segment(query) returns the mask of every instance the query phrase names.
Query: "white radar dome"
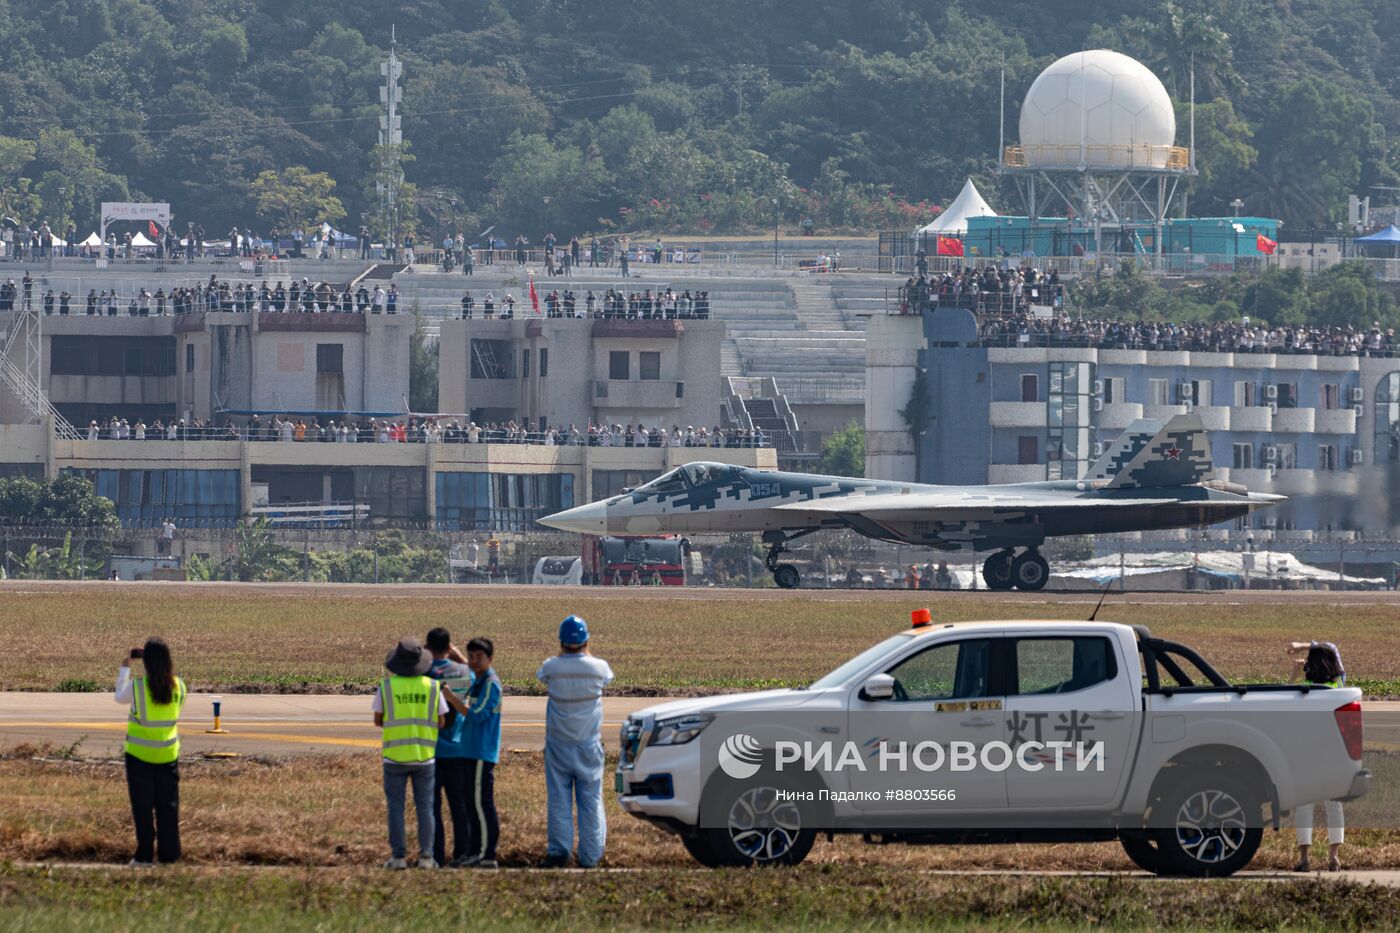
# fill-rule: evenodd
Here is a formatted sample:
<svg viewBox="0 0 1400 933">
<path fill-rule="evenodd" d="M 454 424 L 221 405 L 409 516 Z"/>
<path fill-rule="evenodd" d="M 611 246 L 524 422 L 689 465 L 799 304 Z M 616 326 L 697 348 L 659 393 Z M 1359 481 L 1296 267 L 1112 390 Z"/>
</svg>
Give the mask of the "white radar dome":
<svg viewBox="0 0 1400 933">
<path fill-rule="evenodd" d="M 1008 152 L 1007 163 L 1047 169 L 1103 168 L 1118 169 L 1147 168 L 1186 168 L 1186 150 L 1174 148 L 1176 123 L 1172 103 L 1161 81 L 1145 65 L 1121 53 L 1103 49 L 1073 53 L 1054 62 L 1037 77 L 1025 97 L 1019 120 L 1020 152 Z"/>
</svg>

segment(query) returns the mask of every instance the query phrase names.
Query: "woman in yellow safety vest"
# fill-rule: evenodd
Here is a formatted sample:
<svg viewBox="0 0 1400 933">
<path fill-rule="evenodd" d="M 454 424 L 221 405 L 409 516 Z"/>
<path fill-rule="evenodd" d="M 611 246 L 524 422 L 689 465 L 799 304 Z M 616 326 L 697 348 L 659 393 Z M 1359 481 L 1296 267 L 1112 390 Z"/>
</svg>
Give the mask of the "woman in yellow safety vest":
<svg viewBox="0 0 1400 933">
<path fill-rule="evenodd" d="M 1302 656 L 1295 656 L 1290 682 L 1297 682 L 1300 676 L 1305 683 L 1333 688 L 1345 686 L 1346 674 L 1336 645 L 1330 642 L 1290 642 L 1289 655 L 1305 652 Z M 1294 816 L 1296 840 L 1300 859 L 1293 870 L 1306 873 L 1311 870 L 1309 855 L 1312 842 L 1315 804 L 1297 806 Z M 1323 802 L 1327 823 L 1329 848 L 1328 871 L 1340 871 L 1339 853 L 1344 841 L 1344 816 L 1342 803 L 1336 799 Z"/>
<path fill-rule="evenodd" d="M 180 858 L 178 760 L 180 747 L 177 723 L 186 695 L 185 683 L 175 675 L 169 648 L 161 638 L 150 638 L 142 648 L 132 649 L 122 661 L 115 687 L 115 702 L 129 705 L 124 754 L 128 788 L 137 839 L 136 853 L 130 863 L 131 867 L 151 867 L 157 854 L 161 863 L 174 863 Z M 144 676 L 131 676 L 130 663 L 134 658 L 143 661 Z"/>
</svg>

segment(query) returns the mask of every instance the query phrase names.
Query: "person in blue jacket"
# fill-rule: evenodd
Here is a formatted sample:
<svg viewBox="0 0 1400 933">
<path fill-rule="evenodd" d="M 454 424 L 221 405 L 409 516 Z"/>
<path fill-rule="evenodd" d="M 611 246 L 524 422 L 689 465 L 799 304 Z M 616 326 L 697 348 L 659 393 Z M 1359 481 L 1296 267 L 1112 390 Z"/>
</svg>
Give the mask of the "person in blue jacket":
<svg viewBox="0 0 1400 933">
<path fill-rule="evenodd" d="M 467 712 L 463 719 L 461 742 L 466 758 L 468 790 L 468 847 L 464 865 L 480 868 L 496 868 L 499 824 L 494 798 L 494 768 L 499 759 L 502 697 L 501 683 L 493 667 L 494 645 L 490 638 L 476 637 L 467 642 L 466 660 L 474 679 L 466 698 Z"/>
</svg>

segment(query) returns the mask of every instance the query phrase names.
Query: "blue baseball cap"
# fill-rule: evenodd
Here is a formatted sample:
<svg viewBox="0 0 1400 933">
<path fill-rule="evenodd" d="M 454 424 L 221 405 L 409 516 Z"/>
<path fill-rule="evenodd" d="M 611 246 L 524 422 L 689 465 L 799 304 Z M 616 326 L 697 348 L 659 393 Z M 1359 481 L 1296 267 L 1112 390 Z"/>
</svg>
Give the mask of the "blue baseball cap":
<svg viewBox="0 0 1400 933">
<path fill-rule="evenodd" d="M 575 646 L 586 644 L 589 640 L 589 634 L 586 622 L 583 618 L 574 615 L 570 615 L 561 623 L 559 631 L 559 639 L 562 645 Z"/>
</svg>

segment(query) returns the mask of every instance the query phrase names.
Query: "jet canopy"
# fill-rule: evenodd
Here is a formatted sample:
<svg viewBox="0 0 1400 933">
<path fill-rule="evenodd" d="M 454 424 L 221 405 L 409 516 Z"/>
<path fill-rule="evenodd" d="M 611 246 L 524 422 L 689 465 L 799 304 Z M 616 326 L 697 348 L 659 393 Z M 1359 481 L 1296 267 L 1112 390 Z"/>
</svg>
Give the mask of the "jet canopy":
<svg viewBox="0 0 1400 933">
<path fill-rule="evenodd" d="M 689 488 L 730 481 L 736 477 L 737 468 L 731 465 L 711 462 L 695 462 L 676 468 L 637 488 L 635 492 L 647 494 L 660 494 L 680 492 Z"/>
</svg>

